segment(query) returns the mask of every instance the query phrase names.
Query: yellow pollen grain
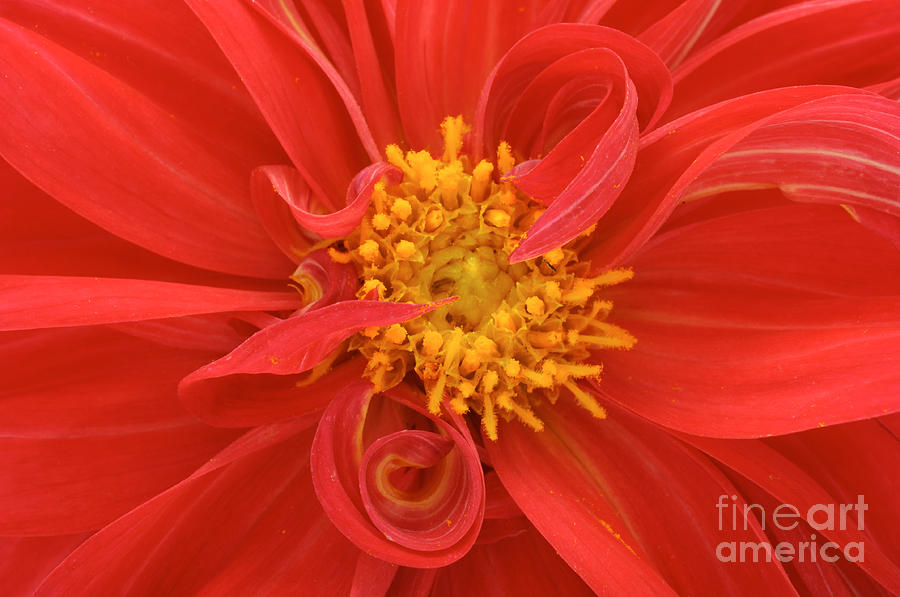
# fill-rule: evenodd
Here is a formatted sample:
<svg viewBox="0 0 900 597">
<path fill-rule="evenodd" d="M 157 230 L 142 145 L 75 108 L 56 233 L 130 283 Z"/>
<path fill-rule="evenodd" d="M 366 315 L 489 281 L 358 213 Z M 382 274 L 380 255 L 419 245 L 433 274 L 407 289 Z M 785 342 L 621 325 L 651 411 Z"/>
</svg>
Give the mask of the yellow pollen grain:
<svg viewBox="0 0 900 597">
<path fill-rule="evenodd" d="M 483 375 L 481 382 L 481 386 L 482 390 L 485 394 L 489 394 L 493 392 L 499 382 L 499 375 L 495 371 L 489 370 Z"/>
<path fill-rule="evenodd" d="M 376 230 L 380 232 L 384 232 L 389 228 L 391 223 L 390 218 L 387 214 L 381 213 L 377 213 L 371 217 L 371 221 L 372 227 Z"/>
<path fill-rule="evenodd" d="M 515 160 L 512 154 L 512 150 L 508 142 L 503 141 L 498 145 L 497 160 L 498 169 L 501 175 L 505 175 L 515 164 Z"/>
<path fill-rule="evenodd" d="M 511 216 L 506 211 L 499 209 L 488 209 L 484 215 L 484 220 L 491 225 L 500 228 L 508 228 L 511 222 Z"/>
<path fill-rule="evenodd" d="M 562 297 L 562 293 L 558 283 L 551 280 L 546 285 L 544 289 L 544 293 L 547 299 L 555 301 L 559 301 Z"/>
<path fill-rule="evenodd" d="M 398 324 L 393 324 L 384 332 L 384 337 L 387 341 L 397 345 L 403 344 L 405 341 L 407 336 L 407 332 L 405 328 Z"/>
<path fill-rule="evenodd" d="M 469 411 L 469 407 L 467 401 L 467 397 L 462 393 L 462 389 L 460 395 L 450 400 L 450 406 L 453 411 L 459 415 L 464 415 Z"/>
<path fill-rule="evenodd" d="M 505 311 L 502 311 L 494 313 L 494 319 L 495 325 L 499 328 L 515 332 L 516 330 L 516 325 L 511 315 Z"/>
<path fill-rule="evenodd" d="M 525 408 L 519 405 L 514 401 L 504 396 L 498 397 L 498 405 L 510 411 L 514 412 L 517 417 L 524 423 L 536 431 L 542 431 L 544 427 L 543 423 L 533 412 L 530 408 Z"/>
<path fill-rule="evenodd" d="M 526 310 L 529 314 L 536 316 L 540 316 L 544 314 L 546 309 L 544 302 L 540 298 L 536 296 L 532 296 L 527 298 L 525 302 Z"/>
<path fill-rule="evenodd" d="M 376 291 L 376 294 L 379 299 L 385 298 L 384 297 L 386 289 L 383 283 L 379 280 L 367 280 L 363 285 L 361 289 L 363 296 L 367 295 L 373 291 Z"/>
<path fill-rule="evenodd" d="M 543 259 L 551 265 L 555 267 L 559 265 L 564 261 L 565 257 L 564 251 L 560 248 L 556 248 L 543 255 Z"/>
<path fill-rule="evenodd" d="M 473 348 L 476 354 L 480 357 L 489 357 L 496 356 L 498 352 L 496 343 L 488 337 L 482 335 L 477 338 L 473 344 Z"/>
<path fill-rule="evenodd" d="M 378 327 L 366 327 L 361 333 L 368 338 L 373 339 L 378 335 L 379 329 Z"/>
<path fill-rule="evenodd" d="M 477 370 L 481 363 L 481 359 L 478 353 L 472 349 L 468 349 L 465 353 L 463 358 L 459 366 L 460 373 L 464 375 L 468 375 Z"/>
<path fill-rule="evenodd" d="M 444 222 L 443 210 L 439 208 L 428 211 L 425 217 L 425 231 L 429 233 L 436 231 Z"/>
<path fill-rule="evenodd" d="M 379 247 L 376 241 L 369 239 L 362 243 L 357 250 L 360 256 L 366 261 L 373 264 L 380 256 Z"/>
<path fill-rule="evenodd" d="M 433 356 L 439 352 L 443 344 L 443 338 L 441 334 L 433 330 L 427 330 L 422 337 L 422 349 L 425 354 Z"/>
<path fill-rule="evenodd" d="M 415 245 L 411 242 L 407 240 L 401 240 L 395 244 L 395 252 L 398 257 L 402 259 L 409 259 L 416 254 L 416 249 Z"/>
<path fill-rule="evenodd" d="M 476 388 L 475 384 L 469 381 L 462 381 L 458 387 L 460 392 L 463 398 L 468 398 L 472 396 L 475 392 Z M 463 412 L 467 411 L 469 407 L 464 407 Z M 462 404 L 465 404 L 464 400 Z"/>
<path fill-rule="evenodd" d="M 523 368 L 522 371 L 522 376 L 532 384 L 535 386 L 542 388 L 550 388 L 553 384 L 553 376 L 541 371 L 535 371 L 531 369 Z"/>
<path fill-rule="evenodd" d="M 406 199 L 398 198 L 393 203 L 391 206 L 391 213 L 397 217 L 400 221 L 406 221 L 412 213 L 412 208 L 410 204 Z"/>
<path fill-rule="evenodd" d="M 522 370 L 521 364 L 515 359 L 510 359 L 504 367 L 504 371 L 506 375 L 513 379 L 518 378 Z"/>
</svg>

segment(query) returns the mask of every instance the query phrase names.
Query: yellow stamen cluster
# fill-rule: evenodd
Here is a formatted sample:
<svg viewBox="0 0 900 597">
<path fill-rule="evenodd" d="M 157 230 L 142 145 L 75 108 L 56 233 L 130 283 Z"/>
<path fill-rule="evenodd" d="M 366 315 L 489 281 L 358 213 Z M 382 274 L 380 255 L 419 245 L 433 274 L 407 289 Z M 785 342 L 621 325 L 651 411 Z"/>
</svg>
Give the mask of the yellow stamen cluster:
<svg viewBox="0 0 900 597">
<path fill-rule="evenodd" d="M 403 171 L 403 180 L 395 185 L 376 184 L 368 213 L 358 229 L 345 239 L 341 258 L 356 264 L 361 280 L 360 299 L 375 290 L 380 300 L 423 304 L 455 296 L 459 300 L 414 320 L 382 328 L 368 328 L 353 338 L 349 347 L 368 357 L 366 375 L 380 391 L 393 386 L 414 370 L 424 385 L 429 410 L 437 415 L 445 398 L 457 413 L 477 412 L 490 439 L 496 439 L 498 418 L 517 419 L 538 431 L 544 427 L 531 407 L 544 398 L 554 403 L 563 388 L 594 416 L 605 417 L 605 411 L 577 382 L 600 377 L 601 365 L 583 363 L 595 349 L 630 349 L 636 341 L 626 330 L 605 321 L 613 303 L 597 296 L 597 289 L 631 279 L 631 269 L 612 270 L 593 277 L 587 275 L 588 263 L 578 260 L 579 239 L 533 260 L 510 264 L 507 258 L 542 211 L 537 203 L 517 191 L 511 183 L 494 182 L 516 162 L 507 143 L 500 143 L 496 164 L 483 160 L 474 166 L 460 153 L 467 128 L 460 117 L 446 118 L 442 126 L 446 149 L 439 160 L 426 151 L 404 152 L 393 144 L 385 150 L 388 161 Z"/>
</svg>

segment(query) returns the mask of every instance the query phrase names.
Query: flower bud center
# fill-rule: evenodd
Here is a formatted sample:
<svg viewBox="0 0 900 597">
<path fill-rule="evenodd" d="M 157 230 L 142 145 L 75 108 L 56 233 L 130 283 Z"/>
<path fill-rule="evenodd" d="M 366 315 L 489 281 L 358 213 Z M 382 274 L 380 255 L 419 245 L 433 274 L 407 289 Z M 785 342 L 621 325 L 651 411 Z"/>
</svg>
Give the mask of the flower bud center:
<svg viewBox="0 0 900 597">
<path fill-rule="evenodd" d="M 401 182 L 392 185 L 376 184 L 368 211 L 359 228 L 343 240 L 345 254 L 331 248 L 334 258 L 355 264 L 362 283 L 357 296 L 395 302 L 427 303 L 454 296 L 458 300 L 417 319 L 387 327 L 366 329 L 351 340 L 350 347 L 369 359 L 365 374 L 380 391 L 398 384 L 409 371 L 415 371 L 424 386 L 430 412 L 437 414 L 445 397 L 456 412 L 478 412 L 488 436 L 496 440 L 498 416 L 519 420 L 538 431 L 544 427 L 531 408 L 539 400 L 555 401 L 563 388 L 596 417 L 606 416 L 603 408 L 575 382 L 600 377 L 601 364 L 583 364 L 596 349 L 630 349 L 636 341 L 627 331 L 605 321 L 613 303 L 598 296 L 598 289 L 631 279 L 631 269 L 610 270 L 597 276 L 589 276 L 589 263 L 578 259 L 579 239 L 532 260 L 510 264 L 508 257 L 544 209 L 499 176 L 515 164 L 509 145 L 501 142 L 495 163 L 483 160 L 474 166 L 460 151 L 467 128 L 460 117 L 447 117 L 442 125 L 446 149 L 439 160 L 426 151 L 404 153 L 394 144 L 385 149 L 388 161 L 404 172 Z"/>
</svg>

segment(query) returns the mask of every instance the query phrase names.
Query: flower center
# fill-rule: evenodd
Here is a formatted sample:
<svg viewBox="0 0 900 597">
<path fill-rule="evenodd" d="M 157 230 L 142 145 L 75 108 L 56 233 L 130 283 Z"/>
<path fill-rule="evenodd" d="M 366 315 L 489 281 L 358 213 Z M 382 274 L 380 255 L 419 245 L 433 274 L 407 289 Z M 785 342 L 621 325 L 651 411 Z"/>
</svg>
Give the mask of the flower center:
<svg viewBox="0 0 900 597">
<path fill-rule="evenodd" d="M 445 396 L 456 413 L 477 412 L 488 436 L 496 440 L 498 416 L 518 419 L 539 432 L 544 426 L 531 408 L 542 399 L 555 402 L 564 389 L 596 417 L 605 417 L 605 410 L 577 382 L 599 377 L 602 365 L 585 363 L 596 349 L 630 349 L 636 341 L 627 331 L 605 321 L 613 303 L 598 296 L 600 288 L 631 279 L 631 269 L 613 269 L 596 276 L 588 275 L 589 263 L 578 259 L 579 239 L 532 260 L 510 264 L 508 257 L 543 210 L 537 202 L 517 191 L 513 184 L 493 174 L 507 172 L 515 163 L 509 144 L 500 143 L 495 164 L 484 159 L 473 167 L 467 155 L 459 155 L 467 128 L 460 117 L 447 117 L 441 125 L 446 149 L 439 160 L 426 151 L 404 153 L 395 144 L 386 148 L 387 161 L 401 169 L 404 178 L 397 184 L 376 183 L 369 209 L 359 228 L 344 239 L 344 252 L 331 248 L 332 259 L 354 263 L 362 282 L 357 296 L 395 302 L 427 303 L 454 296 L 458 300 L 412 321 L 381 328 L 368 328 L 350 340 L 350 349 L 360 351 L 368 360 L 365 374 L 379 392 L 397 384 L 413 370 L 424 384 L 429 410 L 436 415 Z"/>
</svg>

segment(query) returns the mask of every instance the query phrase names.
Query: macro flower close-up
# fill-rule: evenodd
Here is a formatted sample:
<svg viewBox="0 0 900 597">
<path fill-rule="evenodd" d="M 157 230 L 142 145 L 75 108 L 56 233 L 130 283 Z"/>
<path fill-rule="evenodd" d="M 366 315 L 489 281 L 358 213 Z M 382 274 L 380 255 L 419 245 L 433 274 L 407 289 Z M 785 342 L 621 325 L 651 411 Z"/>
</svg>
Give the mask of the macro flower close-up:
<svg viewBox="0 0 900 597">
<path fill-rule="evenodd" d="M 187 595 L 440 596 L 649 595 L 900 595 L 900 28 L 898 0 L 341 0 L 4 0 L 0 5 L 0 468 L 0 594 L 6 596 Z"/>
</svg>

